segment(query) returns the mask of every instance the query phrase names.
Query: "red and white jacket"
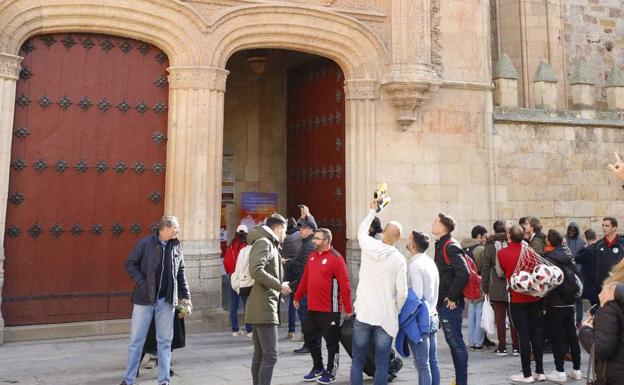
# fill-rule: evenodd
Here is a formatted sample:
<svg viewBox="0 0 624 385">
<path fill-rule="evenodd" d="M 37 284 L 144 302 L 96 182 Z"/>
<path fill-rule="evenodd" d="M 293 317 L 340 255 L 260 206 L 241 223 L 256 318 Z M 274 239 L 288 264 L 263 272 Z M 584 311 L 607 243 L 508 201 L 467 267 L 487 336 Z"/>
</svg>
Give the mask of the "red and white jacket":
<svg viewBox="0 0 624 385">
<path fill-rule="evenodd" d="M 313 251 L 308 257 L 304 272 L 295 294 L 294 300 L 299 301 L 305 296 L 307 296 L 307 307 L 309 311 L 326 312 L 340 312 L 341 304 L 346 313 L 352 313 L 351 294 L 350 283 L 344 258 L 333 248 L 323 252 Z"/>
</svg>

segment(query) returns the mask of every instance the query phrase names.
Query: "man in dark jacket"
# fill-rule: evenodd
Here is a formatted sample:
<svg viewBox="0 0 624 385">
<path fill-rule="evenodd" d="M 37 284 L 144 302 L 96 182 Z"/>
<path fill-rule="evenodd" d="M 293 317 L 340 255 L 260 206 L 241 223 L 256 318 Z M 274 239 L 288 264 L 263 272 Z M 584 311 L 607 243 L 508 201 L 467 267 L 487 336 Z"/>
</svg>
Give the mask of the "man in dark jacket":
<svg viewBox="0 0 624 385">
<path fill-rule="evenodd" d="M 581 248 L 575 256 L 575 261 L 580 268 L 584 287 L 582 298 L 589 300 L 592 305 L 598 303 L 598 294 L 596 282 L 596 263 L 595 248 L 594 246 L 597 241 L 597 237 L 595 231 L 592 229 L 587 229 L 584 233 L 587 244 L 585 247 Z"/>
<path fill-rule="evenodd" d="M 567 378 L 581 379 L 582 375 L 580 371 L 581 359 L 580 347 L 577 336 L 575 325 L 575 297 L 563 294 L 560 286 L 548 292 L 544 300 L 545 310 L 545 321 L 549 341 L 552 345 L 553 354 L 555 362 L 555 371 L 545 376 L 550 382 L 565 382 Z M 555 248 L 544 255 L 545 259 L 563 271 L 576 271 L 572 255 L 568 247 L 563 244 L 563 238 L 557 230 L 549 230 L 547 238 L 550 246 Z M 569 350 L 573 363 L 573 370 L 565 374 L 564 369 L 564 357 Z"/>
<path fill-rule="evenodd" d="M 529 245 L 542 257 L 544 253 L 544 249 L 546 242 L 546 235 L 542 231 L 542 225 L 540 220 L 536 217 L 530 217 L 527 222 L 525 233 L 528 240 Z"/>
<path fill-rule="evenodd" d="M 612 267 L 618 263 L 624 256 L 624 240 L 617 233 L 618 221 L 613 217 L 603 217 L 602 227 L 604 234 L 604 238 L 598 241 L 594 246 L 596 261 L 596 286 L 598 293 L 602 289 L 602 285 L 605 279 L 607 278 Z"/>
<path fill-rule="evenodd" d="M 301 247 L 302 241 L 297 222 L 292 216 L 288 220 L 288 225 L 284 242 L 281 250 L 286 272 L 290 271 L 288 266 L 290 260 L 294 260 L 297 256 Z M 294 340 L 296 328 L 296 319 L 297 311 L 294 306 L 293 301 L 293 294 L 289 298 L 288 323 L 288 331 L 287 340 Z M 287 273 L 285 278 L 287 282 L 291 280 Z"/>
<path fill-rule="evenodd" d="M 510 317 L 509 310 L 509 298 L 507 290 L 507 284 L 504 273 L 501 268 L 497 256 L 497 252 L 508 246 L 505 224 L 501 219 L 494 222 L 493 227 L 495 234 L 488 237 L 484 248 L 482 266 L 482 290 L 484 294 L 488 296 L 494 309 L 498 340 L 498 347 L 493 353 L 498 356 L 507 356 L 506 337 L 506 316 Z M 517 332 L 514 326 L 510 324 L 510 331 L 512 339 L 512 348 L 513 355 L 519 355 L 519 349 Z"/>
<path fill-rule="evenodd" d="M 585 247 L 586 243 L 580 236 L 580 230 L 576 222 L 571 222 L 568 226 L 565 239 L 565 242 L 571 253 L 574 258 L 582 248 Z M 576 324 L 577 328 L 580 328 L 583 316 L 583 298 L 579 298 L 575 303 L 576 315 Z M 582 267 L 577 265 L 577 270 L 581 271 Z"/>
<path fill-rule="evenodd" d="M 178 218 L 171 216 L 165 216 L 160 220 L 157 233 L 148 236 L 140 240 L 128 256 L 125 265 L 126 271 L 135 283 L 132 299 L 134 304 L 133 308 L 130 339 L 129 343 L 126 374 L 120 385 L 133 385 L 139 365 L 144 343 L 153 317 L 155 316 L 158 347 L 158 380 L 160 385 L 168 385 L 170 381 L 171 342 L 173 337 L 174 308 L 180 304 L 191 307 L 190 293 L 186 279 L 184 260 L 180 241 L 176 238 L 179 230 Z"/>
<path fill-rule="evenodd" d="M 455 385 L 467 385 L 468 352 L 462 336 L 462 316 L 464 305 L 463 290 L 469 279 L 469 272 L 468 267 L 463 257 L 463 251 L 458 242 L 452 238 L 451 233 L 455 228 L 456 222 L 450 215 L 439 213 L 432 226 L 432 233 L 436 238 L 434 259 L 440 275 L 439 297 L 437 307 L 446 342 L 450 348 L 455 370 Z"/>
<path fill-rule="evenodd" d="M 299 225 L 302 241 L 300 250 L 296 258 L 289 262 L 288 267 L 288 280 L 290 280 L 290 286 L 294 292 L 295 291 L 303 275 L 308 257 L 314 250 L 313 235 L 317 228 L 316 223 L 308 220 L 302 220 Z M 302 330 L 307 311 L 307 298 L 304 297 L 300 302 L 300 306 L 298 312 Z M 301 354 L 307 354 L 311 352 L 305 342 L 302 347 L 293 351 L 294 353 Z"/>
</svg>

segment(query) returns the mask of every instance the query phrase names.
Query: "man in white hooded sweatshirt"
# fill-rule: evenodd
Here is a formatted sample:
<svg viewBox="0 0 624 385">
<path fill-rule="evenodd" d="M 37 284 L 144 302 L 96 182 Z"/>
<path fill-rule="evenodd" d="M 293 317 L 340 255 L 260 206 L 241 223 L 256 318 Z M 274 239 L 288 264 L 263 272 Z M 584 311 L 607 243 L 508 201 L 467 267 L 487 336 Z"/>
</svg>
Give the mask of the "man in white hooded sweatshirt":
<svg viewBox="0 0 624 385">
<path fill-rule="evenodd" d="M 353 328 L 352 363 L 350 374 L 350 385 L 363 385 L 363 368 L 365 363 L 370 341 L 375 345 L 375 366 L 374 385 L 386 385 L 388 377 L 388 367 L 390 351 L 393 339 L 398 331 L 398 315 L 407 297 L 407 270 L 405 257 L 393 246 L 401 239 L 402 227 L 398 222 L 388 222 L 382 234 L 382 240 L 374 239 L 367 234 L 376 212 L 377 202 L 375 198 L 370 204 L 370 210 L 358 229 L 358 239 L 361 251 L 361 264 L 359 274 L 359 279 L 354 306 L 356 317 Z"/>
</svg>

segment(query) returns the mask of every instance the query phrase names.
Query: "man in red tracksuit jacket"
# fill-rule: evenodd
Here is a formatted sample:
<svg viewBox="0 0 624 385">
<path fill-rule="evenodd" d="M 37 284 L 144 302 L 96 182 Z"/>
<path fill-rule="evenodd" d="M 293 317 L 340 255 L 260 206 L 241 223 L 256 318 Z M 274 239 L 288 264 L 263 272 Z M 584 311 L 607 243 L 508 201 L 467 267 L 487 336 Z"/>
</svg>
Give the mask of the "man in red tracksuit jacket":
<svg viewBox="0 0 624 385">
<path fill-rule="evenodd" d="M 329 229 L 319 228 L 314 232 L 313 241 L 315 250 L 309 255 L 305 269 L 294 298 L 294 306 L 299 309 L 299 301 L 307 295 L 308 313 L 303 325 L 303 331 L 306 344 L 310 349 L 314 366 L 310 373 L 304 376 L 305 381 L 316 381 L 321 384 L 329 384 L 335 381 L 335 374 L 338 368 L 338 358 L 340 331 L 340 308 L 342 304 L 347 315 L 352 314 L 351 291 L 346 265 L 342 256 L 331 247 L 332 235 Z M 325 339 L 328 352 L 328 359 L 327 370 L 324 369 L 319 334 Z"/>
</svg>

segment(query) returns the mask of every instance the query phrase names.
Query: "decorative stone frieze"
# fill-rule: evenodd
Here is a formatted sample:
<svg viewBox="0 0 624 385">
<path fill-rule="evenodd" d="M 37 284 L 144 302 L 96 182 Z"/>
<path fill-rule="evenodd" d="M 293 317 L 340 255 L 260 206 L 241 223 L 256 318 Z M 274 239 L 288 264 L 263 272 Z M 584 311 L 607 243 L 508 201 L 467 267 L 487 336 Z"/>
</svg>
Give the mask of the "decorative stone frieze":
<svg viewBox="0 0 624 385">
<path fill-rule="evenodd" d="M 345 97 L 347 100 L 366 99 L 379 99 L 379 93 L 380 85 L 378 81 L 369 79 L 362 80 L 345 80 Z"/>
<path fill-rule="evenodd" d="M 168 80 L 170 89 L 209 89 L 225 91 L 226 81 L 229 71 L 216 68 L 208 67 L 183 67 L 179 66 L 168 68 L 169 74 Z"/>
<path fill-rule="evenodd" d="M 0 53 L 0 78 L 4 78 L 16 80 L 19 78 L 20 67 L 20 63 L 22 58 L 18 56 L 4 53 Z"/>
<path fill-rule="evenodd" d="M 429 97 L 430 93 L 437 91 L 440 83 L 428 81 L 418 82 L 417 81 L 411 82 L 391 81 L 383 84 L 384 91 L 398 111 L 397 121 L 403 130 L 407 130 L 410 125 L 416 120 L 416 109 Z"/>
</svg>

